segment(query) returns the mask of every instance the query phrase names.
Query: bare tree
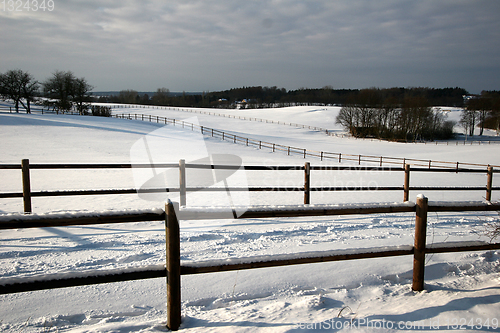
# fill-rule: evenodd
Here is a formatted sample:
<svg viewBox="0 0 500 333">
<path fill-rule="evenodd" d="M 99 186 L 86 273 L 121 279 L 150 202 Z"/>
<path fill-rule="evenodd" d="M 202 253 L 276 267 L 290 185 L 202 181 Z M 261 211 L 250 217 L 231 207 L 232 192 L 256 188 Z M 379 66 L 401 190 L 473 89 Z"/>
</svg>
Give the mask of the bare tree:
<svg viewBox="0 0 500 333">
<path fill-rule="evenodd" d="M 27 113 L 31 113 L 31 104 L 39 89 L 39 83 L 34 79 L 32 75 L 27 72 L 18 69 L 16 70 L 9 70 L 4 74 L 0 74 L 0 93 L 4 98 L 11 99 L 15 105 L 16 112 L 19 112 L 19 105 L 21 104 L 25 109 Z"/>
<path fill-rule="evenodd" d="M 469 136 L 473 136 L 476 124 L 477 118 L 477 112 L 476 110 L 464 109 L 466 110 L 462 111 L 460 122 L 465 131 Z"/>
<path fill-rule="evenodd" d="M 121 90 L 118 97 L 121 103 L 128 104 L 134 104 L 138 103 L 139 99 L 140 99 L 137 91 L 135 90 Z"/>
<path fill-rule="evenodd" d="M 43 90 L 46 96 L 57 100 L 54 104 L 57 114 L 60 110 L 63 113 L 70 110 L 72 106 L 71 98 L 73 97 L 74 91 L 74 84 L 75 78 L 74 74 L 70 71 L 65 72 L 61 71 L 55 71 L 52 77 L 46 80 L 43 84 Z"/>
<path fill-rule="evenodd" d="M 357 94 L 350 97 L 340 111 L 337 117 L 336 122 L 340 124 L 354 136 L 359 137 L 373 136 L 378 138 L 391 139 L 416 140 L 424 139 L 447 138 L 453 136 L 452 128 L 453 124 L 445 120 L 445 116 L 438 110 L 434 111 L 426 98 L 417 96 L 415 97 L 406 97 L 401 101 L 391 97 L 387 98 L 382 102 L 379 89 L 367 89 L 361 91 Z"/>
<path fill-rule="evenodd" d="M 90 104 L 89 105 L 90 92 L 94 87 L 88 84 L 85 78 L 76 78 L 73 82 L 73 100 L 75 104 L 76 108 L 80 115 L 87 114 Z"/>
<path fill-rule="evenodd" d="M 353 105 L 349 104 L 341 108 L 341 109 L 336 119 L 336 123 L 340 124 L 352 134 L 354 134 L 355 127 L 357 124 L 357 108 Z"/>
<path fill-rule="evenodd" d="M 169 89 L 168 89 L 164 87 L 162 88 L 158 88 L 156 92 L 153 96 L 152 99 L 152 103 L 155 105 L 166 105 L 168 104 L 168 100 L 170 93 Z"/>
<path fill-rule="evenodd" d="M 39 82 L 34 79 L 28 72 L 23 74 L 21 84 L 21 93 L 26 103 L 25 105 L 21 99 L 21 101 L 27 112 L 27 113 L 31 113 L 31 104 L 35 99 L 35 97 L 38 93 L 40 86 Z"/>
<path fill-rule="evenodd" d="M 488 237 L 490 238 L 490 242 L 499 237 L 500 237 L 500 216 L 500 212 L 497 212 L 499 216 L 499 218 L 495 221 L 486 223 L 485 226 L 484 234 Z"/>
<path fill-rule="evenodd" d="M 52 76 L 43 83 L 43 90 L 46 96 L 57 100 L 52 103 L 57 113 L 69 111 L 75 104 L 77 111 L 81 114 L 87 114 L 89 106 L 90 91 L 94 88 L 86 80 L 85 78 L 76 78 L 74 74 L 70 71 L 65 72 L 61 71 L 55 71 Z"/>
<path fill-rule="evenodd" d="M 402 115 L 401 129 L 405 136 L 405 139 L 410 139 L 414 140 L 421 139 L 434 120 L 432 109 L 426 99 L 422 97 L 407 97 L 403 99 L 401 117 Z"/>
<path fill-rule="evenodd" d="M 346 104 L 342 107 L 335 122 L 340 124 L 350 132 L 353 136 L 363 137 L 371 135 L 378 135 L 378 117 L 381 104 L 377 89 L 363 89 L 356 94 L 349 97 Z"/>
<path fill-rule="evenodd" d="M 470 99 L 467 104 L 467 110 L 473 112 L 471 111 L 475 111 L 477 116 L 477 120 L 480 127 L 480 131 L 479 135 L 482 136 L 484 131 L 485 126 L 485 122 L 489 114 L 492 109 L 492 100 L 483 94 L 479 97 Z"/>
</svg>

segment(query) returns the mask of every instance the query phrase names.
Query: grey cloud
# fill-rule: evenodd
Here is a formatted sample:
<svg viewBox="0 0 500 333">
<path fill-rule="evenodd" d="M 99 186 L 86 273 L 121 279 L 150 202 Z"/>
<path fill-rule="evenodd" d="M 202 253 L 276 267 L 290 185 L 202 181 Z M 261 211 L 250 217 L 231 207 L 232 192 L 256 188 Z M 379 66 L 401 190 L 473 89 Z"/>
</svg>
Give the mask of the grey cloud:
<svg viewBox="0 0 500 333">
<path fill-rule="evenodd" d="M 499 89 L 499 41 L 500 27 L 496 16 L 500 13 L 500 2 L 483 0 L 473 1 L 420 1 L 370 0 L 306 1 L 291 0 L 253 1 L 133 1 L 57 1 L 52 13 L 0 13 L 0 29 L 10 32 L 0 37 L 3 47 L 0 53 L 2 71 L 13 68 L 21 68 L 32 71 L 36 75 L 49 75 L 54 69 L 73 70 L 77 75 L 84 76 L 99 89 L 125 89 L 152 90 L 163 85 L 173 90 L 214 90 L 246 85 L 277 85 L 292 89 L 303 86 L 316 87 L 330 84 L 340 88 L 375 86 L 460 85 L 470 90 Z M 32 53 L 25 52 L 27 44 Z"/>
</svg>

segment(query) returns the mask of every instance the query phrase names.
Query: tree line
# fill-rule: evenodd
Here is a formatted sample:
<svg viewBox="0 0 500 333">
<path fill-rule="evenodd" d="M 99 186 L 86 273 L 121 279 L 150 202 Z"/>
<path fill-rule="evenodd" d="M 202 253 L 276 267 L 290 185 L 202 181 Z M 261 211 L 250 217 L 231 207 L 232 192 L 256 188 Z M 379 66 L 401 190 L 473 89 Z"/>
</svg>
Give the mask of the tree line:
<svg viewBox="0 0 500 333">
<path fill-rule="evenodd" d="M 446 120 L 441 112 L 433 110 L 432 106 L 428 99 L 423 96 L 406 96 L 398 97 L 384 94 L 381 90 L 373 88 L 362 90 L 348 98 L 336 118 L 336 122 L 340 124 L 352 135 L 356 137 L 373 137 L 383 139 L 410 141 L 423 140 L 446 139 L 452 137 L 454 123 Z"/>
<path fill-rule="evenodd" d="M 30 104 L 39 96 L 46 97 L 45 103 L 56 111 L 64 112 L 75 107 L 79 113 L 84 113 L 88 111 L 90 102 L 101 102 L 186 107 L 239 108 L 244 109 L 255 108 L 282 107 L 298 105 L 343 105 L 349 102 L 354 97 L 363 93 L 363 89 L 334 89 L 330 85 L 317 89 L 302 88 L 288 91 L 284 88 L 255 86 L 249 87 L 233 88 L 228 90 L 213 92 L 173 94 L 166 88 L 159 88 L 152 95 L 142 94 L 132 89 L 120 91 L 118 95 L 108 96 L 92 96 L 91 91 L 93 87 L 83 78 L 78 78 L 70 71 L 55 71 L 51 77 L 42 82 L 36 80 L 30 73 L 20 70 L 10 70 L 5 73 L 0 73 L 0 95 L 4 98 L 13 100 L 17 112 L 21 106 L 30 113 Z M 395 99 L 399 100 L 409 97 L 425 98 L 431 105 L 464 106 L 463 95 L 468 95 L 467 91 L 461 88 L 399 88 L 381 89 L 371 88 L 376 90 L 381 99 Z"/>
<path fill-rule="evenodd" d="M 108 96 L 102 96 L 96 99 L 100 102 L 136 104 L 145 104 L 180 107 L 231 108 L 249 109 L 256 108 L 283 107 L 301 105 L 343 105 L 354 96 L 359 94 L 362 90 L 356 89 L 334 89 L 329 86 L 316 89 L 301 88 L 297 90 L 288 90 L 284 88 L 260 86 L 233 88 L 228 90 L 212 92 L 172 94 L 167 88 L 159 88 L 152 96 L 132 90 L 121 90 L 118 95 Z M 377 89 L 379 94 L 384 99 L 390 98 L 401 99 L 405 97 L 424 97 L 431 105 L 464 106 L 463 95 L 468 95 L 467 90 L 460 88 L 391 88 L 389 89 Z"/>
<path fill-rule="evenodd" d="M 87 82 L 85 78 L 78 78 L 70 71 L 55 71 L 49 78 L 42 82 L 37 81 L 30 73 L 19 69 L 14 70 L 10 70 L 4 73 L 0 73 L 0 97 L 13 101 L 16 112 L 19 112 L 20 107 L 24 108 L 27 113 L 31 113 L 31 104 L 35 101 L 37 97 L 47 97 L 39 101 L 45 106 L 50 109 L 51 108 L 58 113 L 63 113 L 74 109 L 81 114 L 87 114 L 90 107 L 92 86 Z"/>
<path fill-rule="evenodd" d="M 433 108 L 434 104 L 425 94 L 406 94 L 400 95 L 388 93 L 384 90 L 373 88 L 361 90 L 348 96 L 336 119 L 337 123 L 342 125 L 350 134 L 356 137 L 373 137 L 382 139 L 407 141 L 447 139 L 454 137 L 453 128 L 455 123 L 446 119 L 445 114 L 438 108 Z M 499 122 L 500 91 L 483 92 L 480 96 L 465 95 L 461 98 L 465 100 L 460 123 L 470 135 L 474 135 L 474 130 L 478 124 L 480 128 L 479 136 L 483 134 L 484 128 L 492 128 L 500 132 Z"/>
<path fill-rule="evenodd" d="M 484 91 L 478 96 L 471 96 L 466 102 L 466 107 L 462 113 L 460 123 L 468 135 L 475 135 L 475 127 L 479 126 L 479 136 L 483 135 L 485 128 L 496 130 L 497 134 L 500 134 L 500 91 Z"/>
<path fill-rule="evenodd" d="M 70 71 L 56 71 L 44 81 L 38 81 L 28 72 L 17 69 L 0 74 L 0 98 L 12 100 L 16 111 L 22 108 L 31 114 L 31 105 L 40 96 L 39 102 L 57 112 L 65 112 L 75 109 L 79 114 L 110 115 L 110 110 L 96 107 L 91 108 L 91 102 L 101 102 L 186 107 L 237 108 L 243 109 L 292 106 L 297 105 L 338 105 L 343 106 L 336 121 L 344 126 L 352 135 L 359 137 L 374 137 L 397 140 L 444 139 L 453 135 L 452 129 L 454 124 L 447 121 L 442 113 L 433 111 L 432 106 L 449 106 L 464 107 L 460 123 L 469 135 L 474 135 L 474 131 L 479 125 L 479 135 L 483 134 L 485 128 L 495 129 L 500 133 L 500 91 L 484 91 L 478 96 L 470 96 L 466 90 L 461 88 L 403 88 L 335 89 L 329 85 L 318 89 L 302 88 L 288 91 L 284 88 L 255 86 L 236 88 L 215 92 L 173 94 L 166 88 L 159 88 L 150 96 L 130 89 L 121 91 L 115 96 L 92 96 L 92 87 L 85 78 L 78 78 Z"/>
</svg>

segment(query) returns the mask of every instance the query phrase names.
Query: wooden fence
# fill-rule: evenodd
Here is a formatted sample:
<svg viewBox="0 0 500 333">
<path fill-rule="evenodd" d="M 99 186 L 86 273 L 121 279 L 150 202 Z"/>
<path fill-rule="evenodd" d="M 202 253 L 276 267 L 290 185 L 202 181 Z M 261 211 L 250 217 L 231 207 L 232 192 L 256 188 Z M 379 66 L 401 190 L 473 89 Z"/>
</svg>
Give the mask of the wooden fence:
<svg viewBox="0 0 500 333">
<path fill-rule="evenodd" d="M 24 213 L 32 213 L 32 197 L 41 197 L 71 196 L 80 195 L 103 195 L 171 192 L 179 192 L 181 206 L 187 205 L 186 196 L 188 192 L 199 191 L 217 191 L 280 192 L 284 191 L 291 192 L 303 191 L 304 195 L 303 204 L 311 204 L 311 192 L 346 191 L 403 191 L 403 201 L 408 201 L 410 197 L 410 191 L 484 191 L 486 200 L 491 202 L 492 192 L 500 190 L 500 186 L 493 186 L 493 173 L 500 173 L 500 169 L 494 169 L 492 165 L 484 169 L 448 168 L 442 168 L 414 167 L 407 163 L 404 167 L 354 166 L 312 166 L 308 161 L 302 166 L 242 166 L 245 171 L 269 171 L 298 170 L 304 172 L 304 182 L 302 187 L 261 186 L 257 187 L 187 187 L 186 168 L 199 169 L 239 169 L 240 166 L 226 165 L 190 164 L 181 159 L 178 163 L 148 164 L 30 164 L 29 159 L 25 159 L 19 164 L 0 164 L 0 170 L 21 170 L 22 176 L 22 192 L 0 192 L 0 198 L 23 198 Z M 129 168 L 179 168 L 179 187 L 173 188 L 155 188 L 140 190 L 135 188 L 113 189 L 79 190 L 45 191 L 32 191 L 30 170 L 69 169 L 126 169 Z M 324 186 L 319 187 L 311 185 L 311 173 L 325 171 L 341 171 L 344 170 L 359 172 L 403 172 L 402 186 Z M 486 174 L 486 184 L 481 186 L 410 186 L 410 176 L 413 172 L 436 173 L 479 173 Z"/>
<path fill-rule="evenodd" d="M 32 113 L 39 113 L 43 114 L 50 113 L 56 113 L 56 111 L 51 110 L 42 108 L 41 109 L 39 105 L 33 104 L 31 107 L 33 108 L 29 111 Z M 16 108 L 12 106 L 6 107 L 8 106 L 0 106 L 0 111 L 9 111 L 9 113 L 17 113 L 15 109 Z M 26 113 L 26 111 L 23 106 L 22 108 L 20 105 L 19 109 L 19 113 Z"/>
<path fill-rule="evenodd" d="M 220 214 L 216 209 L 204 208 L 181 208 L 169 201 L 165 207 L 165 212 L 149 211 L 130 213 L 120 213 L 104 212 L 100 214 L 83 213 L 70 217 L 63 214 L 21 215 L 0 216 L 0 230 L 10 229 L 82 225 L 165 220 L 166 240 L 166 265 L 148 266 L 122 270 L 59 275 L 52 277 L 45 276 L 41 279 L 32 278 L 11 280 L 6 283 L 0 283 L 0 294 L 5 294 L 48 289 L 162 277 L 167 279 L 167 326 L 172 330 L 178 330 L 181 323 L 181 275 L 199 274 L 246 269 L 349 260 L 409 255 L 413 254 L 413 275 L 412 290 L 421 292 L 424 288 L 425 254 L 430 253 L 461 252 L 500 249 L 500 243 L 472 242 L 457 242 L 426 245 L 427 212 L 499 211 L 500 203 L 477 203 L 465 202 L 458 204 L 443 203 L 429 204 L 427 198 L 420 195 L 415 203 L 364 205 L 330 205 L 314 206 L 250 207 L 239 218 L 261 218 L 371 214 L 387 214 L 415 212 L 415 245 L 385 247 L 366 249 L 338 250 L 319 252 L 310 252 L 271 256 L 239 258 L 231 260 L 216 260 L 184 263 L 180 262 L 180 237 L 179 220 L 219 219 L 228 217 Z"/>
<path fill-rule="evenodd" d="M 172 118 L 143 114 L 114 114 L 113 117 L 123 119 L 147 121 L 162 124 L 168 124 L 189 129 L 193 131 L 198 131 L 202 134 L 217 138 L 237 144 L 241 144 L 254 147 L 261 149 L 267 149 L 273 152 L 285 152 L 289 155 L 298 155 L 304 158 L 311 157 L 318 158 L 322 161 L 334 161 L 340 163 L 347 161 L 353 162 L 359 165 L 363 164 L 383 166 L 384 164 L 392 166 L 397 165 L 404 167 L 407 163 L 414 166 L 431 168 L 434 167 L 454 169 L 467 168 L 484 168 L 488 166 L 484 164 L 445 161 L 404 158 L 356 154 L 347 154 L 322 151 L 310 150 L 303 148 L 283 145 L 241 136 L 216 129 Z"/>
<path fill-rule="evenodd" d="M 299 128 L 308 129 L 320 132 L 324 132 L 326 135 L 340 137 L 350 137 L 343 133 L 339 134 L 334 131 L 315 126 L 301 124 L 282 121 L 278 121 L 254 117 L 248 117 L 237 115 L 224 114 L 208 111 L 177 107 L 160 106 L 150 105 L 115 104 L 101 103 L 92 103 L 96 105 L 106 105 L 115 109 L 126 108 L 142 108 L 170 110 L 177 111 L 195 113 L 221 117 L 260 122 L 265 123 L 277 124 Z M 469 140 L 465 139 L 466 140 L 453 142 L 449 141 L 412 141 L 412 143 L 418 143 L 440 145 L 483 145 L 500 144 L 500 140 Z M 40 110 L 38 105 L 35 104 L 30 113 L 59 113 L 51 109 L 44 110 L 43 106 Z M 12 107 L 0 107 L 0 111 L 5 111 L 14 112 Z M 64 112 L 65 114 L 80 115 L 77 111 Z M 116 114 L 112 117 L 123 118 L 122 116 L 128 114 Z M 370 139 L 364 138 L 361 140 L 369 140 L 386 141 L 381 139 Z M 158 116 L 146 117 L 150 121 Z M 352 155 L 346 154 L 346 156 L 360 156 L 358 155 Z M 365 156 L 368 158 L 371 156 Z"/>
<path fill-rule="evenodd" d="M 312 130 L 325 133 L 326 135 L 340 137 L 348 137 L 350 136 L 343 133 L 338 134 L 334 131 L 320 127 L 301 124 L 283 121 L 278 121 L 254 117 L 248 117 L 237 115 L 226 114 L 187 108 L 162 106 L 144 105 L 131 105 L 113 104 L 111 108 L 151 108 L 177 111 L 201 114 L 229 118 L 266 123 L 276 124 Z M 500 144 L 500 140 L 466 140 L 462 141 L 455 141 L 455 143 L 450 143 L 450 141 L 406 141 L 406 142 L 441 145 L 471 145 L 475 144 L 480 145 L 489 144 Z M 367 140 L 386 141 L 382 139 L 367 138 L 362 139 Z"/>
</svg>

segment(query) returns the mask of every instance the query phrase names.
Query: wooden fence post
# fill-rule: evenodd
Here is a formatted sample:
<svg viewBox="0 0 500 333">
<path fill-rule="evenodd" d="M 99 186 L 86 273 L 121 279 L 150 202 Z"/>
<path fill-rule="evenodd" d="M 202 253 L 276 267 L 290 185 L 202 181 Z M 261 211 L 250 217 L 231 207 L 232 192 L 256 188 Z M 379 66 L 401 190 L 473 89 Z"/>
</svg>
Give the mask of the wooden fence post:
<svg viewBox="0 0 500 333">
<path fill-rule="evenodd" d="M 413 277 L 412 290 L 417 291 L 422 291 L 424 287 L 425 254 L 426 242 L 427 214 L 428 206 L 428 198 L 422 195 L 417 196 L 416 209 L 415 232 L 414 254 L 413 269 Z"/>
<path fill-rule="evenodd" d="M 182 206 L 186 206 L 186 176 L 185 161 L 186 160 L 183 159 L 179 160 L 179 181 L 180 201 L 180 205 Z"/>
<path fill-rule="evenodd" d="M 404 188 L 404 202 L 409 201 L 409 196 L 410 178 L 410 166 L 409 164 L 405 164 L 405 169 Z"/>
<path fill-rule="evenodd" d="M 30 176 L 30 170 L 29 159 L 23 159 L 21 164 L 22 170 L 23 193 L 24 213 L 27 214 L 32 213 L 31 195 Z"/>
<path fill-rule="evenodd" d="M 310 204 L 310 162 L 306 162 L 304 168 L 304 173 L 305 177 L 304 184 L 304 204 Z"/>
<path fill-rule="evenodd" d="M 491 201 L 492 184 L 493 174 L 493 168 L 492 166 L 488 166 L 487 177 L 486 197 L 486 201 Z"/>
<path fill-rule="evenodd" d="M 181 288 L 180 265 L 180 234 L 179 225 L 175 210 L 174 204 L 169 199 L 165 207 L 166 217 L 165 227 L 166 229 L 166 259 L 167 281 L 167 326 L 170 330 L 175 331 L 179 329 L 181 322 Z"/>
</svg>

